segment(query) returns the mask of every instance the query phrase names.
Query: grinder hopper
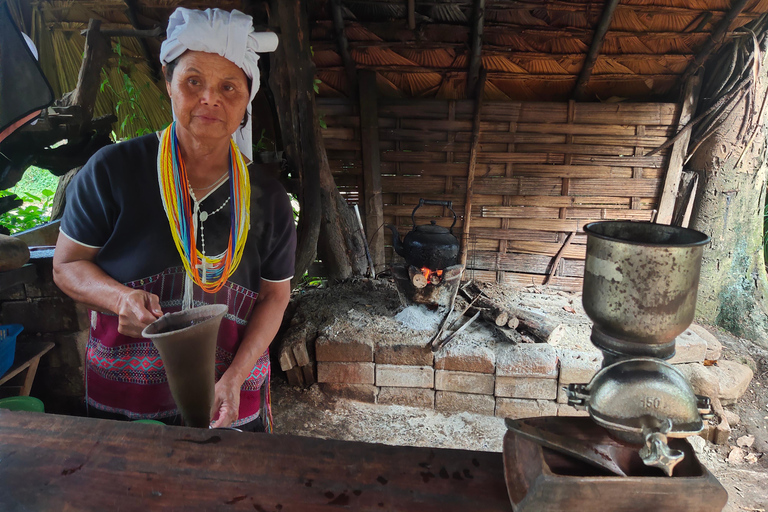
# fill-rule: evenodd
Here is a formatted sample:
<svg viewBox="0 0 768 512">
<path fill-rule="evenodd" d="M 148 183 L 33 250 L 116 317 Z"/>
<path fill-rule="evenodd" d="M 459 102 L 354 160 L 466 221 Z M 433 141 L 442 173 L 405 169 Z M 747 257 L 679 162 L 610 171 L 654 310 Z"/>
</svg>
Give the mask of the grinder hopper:
<svg viewBox="0 0 768 512">
<path fill-rule="evenodd" d="M 228 309 L 225 304 L 203 306 L 165 315 L 146 327 L 142 332 L 142 336 L 151 340 L 159 352 L 164 365 L 172 395 L 187 426 L 202 428 L 208 428 L 210 423 L 210 414 L 214 398 L 215 374 L 215 351 L 220 323 Z"/>
</svg>

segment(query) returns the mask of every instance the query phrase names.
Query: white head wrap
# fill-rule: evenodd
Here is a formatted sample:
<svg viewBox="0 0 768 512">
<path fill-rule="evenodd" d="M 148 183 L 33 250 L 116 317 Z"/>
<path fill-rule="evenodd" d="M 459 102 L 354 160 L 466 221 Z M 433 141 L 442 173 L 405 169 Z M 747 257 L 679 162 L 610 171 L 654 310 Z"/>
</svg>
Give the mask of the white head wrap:
<svg viewBox="0 0 768 512">
<path fill-rule="evenodd" d="M 170 16 L 167 31 L 167 38 L 161 45 L 160 60 L 164 65 L 174 60 L 188 50 L 214 53 L 223 56 L 241 68 L 252 82 L 249 102 L 247 108 L 248 120 L 245 126 L 239 128 L 235 133 L 235 140 L 244 156 L 252 161 L 252 126 L 251 103 L 260 86 L 260 75 L 258 67 L 259 53 L 272 52 L 278 47 L 278 36 L 270 32 L 255 32 L 252 23 L 252 17 L 236 10 L 229 12 L 217 8 L 201 11 L 179 7 Z"/>
</svg>

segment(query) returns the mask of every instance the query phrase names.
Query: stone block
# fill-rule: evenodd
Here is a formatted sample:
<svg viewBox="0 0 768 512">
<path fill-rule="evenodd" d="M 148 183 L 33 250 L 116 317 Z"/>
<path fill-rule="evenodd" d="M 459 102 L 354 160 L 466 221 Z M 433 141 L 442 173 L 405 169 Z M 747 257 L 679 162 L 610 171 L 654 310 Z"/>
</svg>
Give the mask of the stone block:
<svg viewBox="0 0 768 512">
<path fill-rule="evenodd" d="M 565 416 L 572 417 L 585 416 L 589 416 L 588 411 L 584 410 L 579 410 L 572 406 L 565 404 L 557 404 L 557 416 Z"/>
<path fill-rule="evenodd" d="M 558 379 L 560 384 L 583 383 L 589 383 L 594 374 L 598 372 L 602 365 L 603 355 L 601 351 L 580 351 L 569 349 L 558 349 L 556 350 L 558 357 L 560 366 L 559 377 Z"/>
<path fill-rule="evenodd" d="M 434 364 L 435 369 L 441 370 L 460 371 L 480 373 L 494 373 L 496 357 L 495 351 L 489 346 L 473 344 L 475 345 L 469 345 L 450 344 L 443 348 L 435 355 Z"/>
<path fill-rule="evenodd" d="M 318 362 L 317 367 L 317 382 L 324 383 L 355 384 L 375 384 L 374 363 L 366 362 Z"/>
<path fill-rule="evenodd" d="M 426 347 L 425 343 L 414 340 L 414 343 L 378 343 L 375 349 L 375 362 L 378 364 L 395 365 L 412 366 L 432 366 L 434 358 L 432 350 Z"/>
<path fill-rule="evenodd" d="M 705 359 L 715 361 L 719 360 L 722 354 L 722 345 L 716 336 L 703 327 L 697 324 L 691 324 L 688 328 L 707 342 L 707 350 L 705 355 Z"/>
<path fill-rule="evenodd" d="M 707 349 L 707 342 L 691 329 L 688 329 L 675 339 L 675 355 L 665 362 L 672 364 L 703 362 L 705 358 Z"/>
<path fill-rule="evenodd" d="M 378 387 L 368 384 L 348 384 L 322 383 L 320 385 L 323 392 L 334 397 L 370 403 L 376 403 L 378 391 Z"/>
<path fill-rule="evenodd" d="M 523 377 L 502 377 L 496 376 L 495 396 L 500 397 L 551 400 L 556 400 L 558 383 L 556 379 L 535 378 Z"/>
<path fill-rule="evenodd" d="M 497 397 L 495 413 L 496 417 L 503 417 L 515 419 L 544 416 L 557 416 L 557 405 L 554 401 L 540 400 L 532 400 Z"/>
<path fill-rule="evenodd" d="M 35 264 L 37 267 L 37 279 L 24 285 L 27 296 L 31 298 L 50 297 L 67 297 L 55 284 L 53 280 L 52 267 L 52 259 L 36 259 Z"/>
<path fill-rule="evenodd" d="M 315 353 L 317 361 L 332 362 L 373 362 L 373 341 L 364 336 L 350 338 L 339 336 L 333 338 L 329 338 L 325 336 L 319 336 L 315 342 Z"/>
<path fill-rule="evenodd" d="M 431 389 L 421 388 L 389 387 L 381 387 L 378 396 L 378 404 L 407 406 L 427 408 L 434 408 L 435 402 L 435 391 Z"/>
<path fill-rule="evenodd" d="M 24 325 L 26 333 L 75 332 L 86 328 L 90 325 L 87 309 L 82 304 L 77 304 L 69 298 L 55 297 L 45 297 L 41 298 L 7 302 L 0 304 L 0 323 L 18 323 Z"/>
<path fill-rule="evenodd" d="M 568 397 L 567 392 L 569 384 L 558 384 L 556 403 L 561 404 L 568 404 Z"/>
<path fill-rule="evenodd" d="M 24 285 L 22 284 L 17 284 L 0 292 L 0 301 L 4 302 L 7 301 L 11 301 L 24 300 L 27 298 Z"/>
<path fill-rule="evenodd" d="M 382 387 L 397 387 L 420 388 L 434 388 L 434 369 L 428 366 L 410 366 L 394 365 L 376 364 L 376 372 L 375 385 Z"/>
<path fill-rule="evenodd" d="M 494 395 L 495 381 L 493 374 L 488 374 L 469 372 L 465 372 L 441 370 L 435 370 L 435 389 L 439 390 L 466 393 Z"/>
<path fill-rule="evenodd" d="M 493 397 L 489 395 L 462 393 L 446 391 L 437 391 L 435 397 L 435 409 L 439 411 L 453 413 L 468 412 L 485 415 L 492 416 L 495 410 L 495 401 Z"/>
<path fill-rule="evenodd" d="M 553 346 L 541 343 L 523 344 L 514 346 L 506 345 L 499 345 L 496 360 L 496 375 L 506 377 L 557 378 L 557 352 Z"/>
</svg>

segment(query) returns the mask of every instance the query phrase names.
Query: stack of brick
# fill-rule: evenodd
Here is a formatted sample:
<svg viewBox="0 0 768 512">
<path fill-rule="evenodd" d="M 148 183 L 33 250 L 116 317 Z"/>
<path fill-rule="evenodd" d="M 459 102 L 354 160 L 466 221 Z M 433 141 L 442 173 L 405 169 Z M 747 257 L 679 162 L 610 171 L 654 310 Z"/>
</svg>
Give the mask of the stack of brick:
<svg viewBox="0 0 768 512">
<path fill-rule="evenodd" d="M 545 416 L 579 416 L 588 414 L 568 405 L 566 392 L 569 384 L 589 382 L 602 365 L 602 353 L 590 344 L 585 348 L 556 347 L 543 343 L 512 345 L 494 342 L 490 333 L 486 341 L 468 343 L 460 339 L 433 354 L 421 336 L 388 335 L 363 329 L 347 329 L 343 332 L 327 333 L 316 340 L 317 378 L 324 391 L 336 396 L 373 403 L 431 408 L 447 413 L 468 412 L 514 418 Z M 672 363 L 702 362 L 706 356 L 717 356 L 701 337 L 689 330 L 677 340 L 677 353 Z"/>
<path fill-rule="evenodd" d="M 433 408 L 435 403 L 435 372 L 433 366 L 433 352 L 417 337 L 390 337 L 382 336 L 377 341 L 375 348 L 375 384 L 379 388 L 378 403 Z"/>
<path fill-rule="evenodd" d="M 558 373 L 557 354 L 553 346 L 545 344 L 523 344 L 515 346 L 502 345 L 497 354 L 495 390 L 496 403 L 495 414 L 500 417 L 519 418 L 542 416 L 553 416 L 557 414 L 556 402 L 558 382 Z"/>
<path fill-rule="evenodd" d="M 460 412 L 465 411 L 488 415 L 493 415 L 495 411 L 495 401 L 494 397 L 495 381 L 496 352 L 492 347 L 479 345 L 464 346 L 458 344 L 450 345 L 438 352 L 435 358 L 435 386 L 436 390 L 435 409 L 445 412 Z"/>
</svg>

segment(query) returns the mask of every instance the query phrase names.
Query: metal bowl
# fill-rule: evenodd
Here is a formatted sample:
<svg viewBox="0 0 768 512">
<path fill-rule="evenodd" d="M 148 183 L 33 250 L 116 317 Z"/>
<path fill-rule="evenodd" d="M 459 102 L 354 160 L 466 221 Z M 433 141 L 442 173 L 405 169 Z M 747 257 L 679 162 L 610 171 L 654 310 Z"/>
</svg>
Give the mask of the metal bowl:
<svg viewBox="0 0 768 512">
<path fill-rule="evenodd" d="M 594 421 L 608 430 L 619 439 L 635 444 L 643 444 L 648 431 L 660 430 L 667 420 L 671 421 L 671 430 L 665 434 L 669 437 L 685 437 L 697 434 L 704 428 L 700 413 L 701 399 L 696 395 L 683 375 L 672 366 L 660 360 L 649 358 L 636 358 L 619 361 L 600 370 L 586 386 L 575 385 L 572 389 L 589 412 Z"/>
<path fill-rule="evenodd" d="M 583 304 L 586 312 L 595 325 L 592 338 L 593 343 L 604 351 L 629 357 L 650 356 L 666 359 L 674 355 L 674 339 L 689 326 L 694 316 L 703 247 L 710 239 L 704 234 L 691 229 L 641 222 L 610 222 L 588 223 L 583 229 L 588 234 L 583 290 Z"/>
</svg>

